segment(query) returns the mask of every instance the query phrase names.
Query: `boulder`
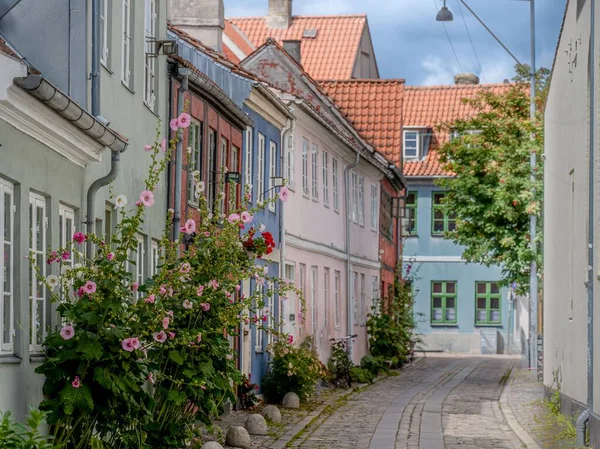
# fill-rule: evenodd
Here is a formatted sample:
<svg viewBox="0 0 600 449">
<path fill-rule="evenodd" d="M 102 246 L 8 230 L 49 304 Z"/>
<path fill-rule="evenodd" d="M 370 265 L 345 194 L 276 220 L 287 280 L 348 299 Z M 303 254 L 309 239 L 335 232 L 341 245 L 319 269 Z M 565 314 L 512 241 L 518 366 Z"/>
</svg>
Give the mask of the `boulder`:
<svg viewBox="0 0 600 449">
<path fill-rule="evenodd" d="M 265 419 L 262 415 L 258 414 L 252 414 L 248 416 L 248 417 L 245 423 L 245 428 L 249 434 L 254 435 L 267 435 L 268 429 L 267 424 Z"/>
<path fill-rule="evenodd" d="M 208 442 L 202 445 L 201 449 L 223 449 L 223 447 L 217 442 L 211 441 L 213 442 Z"/>
<path fill-rule="evenodd" d="M 261 413 L 264 418 L 268 421 L 274 423 L 281 423 L 282 419 L 281 413 L 279 409 L 274 405 L 267 405 L 262 411 Z"/>
<path fill-rule="evenodd" d="M 282 407 L 287 408 L 298 409 L 300 406 L 300 400 L 297 394 L 292 392 L 288 392 L 284 397 L 282 401 Z"/>
<path fill-rule="evenodd" d="M 225 444 L 232 447 L 244 449 L 249 449 L 251 442 L 250 437 L 248 431 L 244 427 L 238 426 L 233 426 L 229 428 L 226 437 Z"/>
</svg>

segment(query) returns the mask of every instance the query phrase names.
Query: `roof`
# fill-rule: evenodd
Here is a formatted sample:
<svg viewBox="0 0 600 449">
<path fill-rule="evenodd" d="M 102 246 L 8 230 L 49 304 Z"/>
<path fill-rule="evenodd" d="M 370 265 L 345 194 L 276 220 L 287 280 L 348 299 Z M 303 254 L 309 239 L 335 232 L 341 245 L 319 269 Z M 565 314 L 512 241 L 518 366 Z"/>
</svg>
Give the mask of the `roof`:
<svg viewBox="0 0 600 449">
<path fill-rule="evenodd" d="M 438 129 L 439 125 L 461 119 L 466 119 L 476 114 L 475 109 L 461 101 L 465 98 L 473 98 L 480 92 L 487 90 L 497 93 L 502 93 L 513 87 L 514 84 L 482 84 L 477 85 L 454 85 L 419 87 L 406 86 L 404 92 L 403 127 L 420 127 L 428 129 L 432 134 L 429 150 L 424 159 L 417 161 L 404 161 L 403 167 L 405 176 L 409 177 L 427 177 L 444 176 L 450 174 L 443 170 L 439 162 L 437 150 L 441 145 L 449 140 L 449 134 Z"/>
<path fill-rule="evenodd" d="M 354 70 L 355 62 L 358 54 L 363 33 L 367 23 L 367 16 L 363 15 L 299 16 L 293 16 L 291 26 L 286 29 L 268 29 L 265 17 L 239 18 L 233 18 L 227 20 L 247 37 L 255 47 L 259 47 L 270 37 L 282 44 L 284 40 L 301 40 L 301 58 L 304 69 L 315 79 L 350 79 Z M 225 34 L 237 44 L 243 39 L 232 31 L 233 27 L 225 26 Z M 316 30 L 316 37 L 304 37 L 305 30 Z"/>
<path fill-rule="evenodd" d="M 404 91 L 404 80 L 396 79 L 357 79 L 353 80 L 343 80 L 323 81 L 319 82 L 326 92 L 337 104 L 359 133 L 380 153 L 399 166 L 401 162 L 400 156 L 402 145 L 402 106 Z"/>
</svg>

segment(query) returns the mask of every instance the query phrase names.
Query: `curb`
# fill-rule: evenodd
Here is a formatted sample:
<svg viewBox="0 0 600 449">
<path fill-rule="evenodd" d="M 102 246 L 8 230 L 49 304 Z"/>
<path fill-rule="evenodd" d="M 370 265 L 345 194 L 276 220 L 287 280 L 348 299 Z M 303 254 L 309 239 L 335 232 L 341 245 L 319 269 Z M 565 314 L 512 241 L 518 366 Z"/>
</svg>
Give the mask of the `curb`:
<svg viewBox="0 0 600 449">
<path fill-rule="evenodd" d="M 509 403 L 508 398 L 514 379 L 514 374 L 511 373 L 510 379 L 505 385 L 502 391 L 499 402 L 501 410 L 507 422 L 513 431 L 520 439 L 527 449 L 541 449 L 541 448 L 534 439 L 519 423 L 515 416 Z"/>
</svg>

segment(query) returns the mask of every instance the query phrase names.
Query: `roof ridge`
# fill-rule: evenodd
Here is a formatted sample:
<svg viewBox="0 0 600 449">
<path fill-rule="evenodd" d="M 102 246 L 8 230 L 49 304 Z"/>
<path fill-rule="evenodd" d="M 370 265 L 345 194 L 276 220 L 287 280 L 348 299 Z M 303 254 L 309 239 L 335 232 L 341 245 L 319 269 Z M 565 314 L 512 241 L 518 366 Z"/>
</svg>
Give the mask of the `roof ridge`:
<svg viewBox="0 0 600 449">
<path fill-rule="evenodd" d="M 354 14 L 343 14 L 321 15 L 292 15 L 292 19 L 296 18 L 307 19 L 319 19 L 342 18 L 367 18 L 367 13 L 356 13 Z M 261 19 L 265 20 L 267 18 L 267 14 L 263 16 L 259 16 L 237 17 L 231 17 L 225 19 L 227 20 L 254 20 Z"/>
<path fill-rule="evenodd" d="M 317 80 L 317 82 L 322 83 L 351 83 L 355 82 L 360 83 L 365 83 L 382 84 L 386 83 L 403 84 L 405 83 L 405 79 L 401 78 L 389 78 L 385 79 L 379 78 L 354 78 L 350 79 L 333 79 Z"/>
<path fill-rule="evenodd" d="M 405 86 L 405 89 L 410 90 L 431 90 L 440 89 L 438 90 L 447 89 L 454 89 L 469 88 L 473 89 L 478 88 L 494 87 L 505 86 L 513 86 L 517 84 L 512 82 L 510 83 L 497 83 L 475 84 L 451 84 L 443 85 L 421 86 Z"/>
</svg>

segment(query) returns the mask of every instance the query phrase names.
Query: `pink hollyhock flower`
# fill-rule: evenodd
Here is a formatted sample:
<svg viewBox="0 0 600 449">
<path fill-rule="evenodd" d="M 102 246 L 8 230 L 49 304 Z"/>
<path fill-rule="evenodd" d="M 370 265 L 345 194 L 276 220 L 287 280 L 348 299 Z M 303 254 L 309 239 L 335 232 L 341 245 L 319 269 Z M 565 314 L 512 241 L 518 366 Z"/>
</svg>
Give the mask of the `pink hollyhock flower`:
<svg viewBox="0 0 600 449">
<path fill-rule="evenodd" d="M 69 251 L 64 251 L 61 256 L 63 261 L 65 261 L 69 259 L 71 255 Z"/>
<path fill-rule="evenodd" d="M 204 233 L 205 237 L 210 237 L 210 233 L 211 232 L 207 231 Z"/>
<path fill-rule="evenodd" d="M 247 318 L 245 318 L 244 321 L 245 324 L 249 324 L 250 320 Z"/>
<path fill-rule="evenodd" d="M 232 223 L 232 224 L 238 221 L 239 221 L 240 217 L 237 213 L 233 213 L 229 215 L 227 219 L 230 222 L 228 223 Z"/>
<path fill-rule="evenodd" d="M 86 239 L 86 235 L 80 232 L 77 232 L 73 234 L 73 241 L 78 242 L 76 243 L 82 244 Z"/>
<path fill-rule="evenodd" d="M 83 286 L 84 292 L 84 293 L 91 294 L 95 293 L 97 288 L 96 284 L 92 281 L 87 281 L 85 285 Z"/>
<path fill-rule="evenodd" d="M 168 294 L 171 298 L 173 295 L 174 291 L 172 287 L 169 287 Z"/>
<path fill-rule="evenodd" d="M 199 285 L 201 286 L 198 286 L 197 291 L 197 296 L 201 297 L 205 288 L 203 285 Z"/>
<path fill-rule="evenodd" d="M 196 224 L 194 220 L 192 219 L 188 219 L 185 224 L 185 231 L 187 234 L 191 234 L 195 232 L 196 230 Z"/>
<path fill-rule="evenodd" d="M 147 152 L 151 151 L 153 147 L 150 145 L 145 145 L 144 148 L 145 151 Z"/>
<path fill-rule="evenodd" d="M 74 380 L 72 382 L 72 387 L 76 389 L 80 388 L 81 386 L 81 382 L 79 376 L 75 376 Z"/>
<path fill-rule="evenodd" d="M 167 141 L 165 137 L 160 145 L 161 150 L 164 152 L 166 152 L 167 146 Z"/>
<path fill-rule="evenodd" d="M 107 260 L 112 261 L 114 259 L 115 255 L 113 252 L 111 252 L 107 254 Z"/>
<path fill-rule="evenodd" d="M 81 287 L 77 290 L 76 295 L 80 297 L 82 297 L 83 296 L 85 292 L 83 287 Z"/>
<path fill-rule="evenodd" d="M 168 317 L 164 317 L 162 321 L 162 325 L 165 330 L 168 329 L 170 322 L 170 318 Z"/>
<path fill-rule="evenodd" d="M 206 390 L 207 387 L 203 385 L 202 385 L 199 387 L 203 390 Z"/>
<path fill-rule="evenodd" d="M 263 286 L 265 285 L 265 279 L 261 277 L 257 277 L 256 282 L 258 285 Z"/>
<path fill-rule="evenodd" d="M 191 119 L 190 115 L 184 112 L 183 112 L 178 116 L 179 126 L 182 128 L 187 128 L 189 127 L 191 123 Z"/>
<path fill-rule="evenodd" d="M 208 303 L 201 303 L 200 306 L 205 312 L 210 310 L 210 304 Z"/>
<path fill-rule="evenodd" d="M 167 291 L 164 285 L 161 285 L 159 291 L 160 294 L 162 295 L 166 295 Z"/>
<path fill-rule="evenodd" d="M 74 330 L 73 326 L 69 325 L 63 326 L 60 332 L 61 337 L 65 340 L 69 340 L 74 337 Z"/>
<path fill-rule="evenodd" d="M 214 289 L 217 289 L 219 287 L 219 283 L 217 281 L 213 279 L 214 280 L 209 281 L 208 286 Z"/>
<path fill-rule="evenodd" d="M 145 190 L 141 192 L 139 200 L 141 201 L 143 205 L 147 207 L 151 207 L 154 203 L 155 202 L 154 195 L 151 191 Z"/>
<path fill-rule="evenodd" d="M 262 321 L 265 322 L 269 321 L 268 320 L 268 316 L 267 315 L 263 315 L 262 317 Z"/>
<path fill-rule="evenodd" d="M 167 313 L 167 315 L 171 317 L 171 319 L 174 315 L 173 311 L 171 310 L 170 309 Z"/>
<path fill-rule="evenodd" d="M 131 285 L 131 289 L 133 292 L 137 292 L 139 288 L 139 283 L 137 282 L 133 282 Z"/>
<path fill-rule="evenodd" d="M 145 302 L 148 303 L 155 303 L 155 296 L 156 295 L 152 294 L 145 298 Z"/>
<path fill-rule="evenodd" d="M 147 379 L 150 382 L 148 383 L 154 384 L 155 382 L 154 377 L 152 373 L 149 373 Z"/>
<path fill-rule="evenodd" d="M 235 289 L 238 293 L 241 289 L 241 286 L 240 285 L 236 285 L 235 288 Z"/>
<path fill-rule="evenodd" d="M 181 226 L 180 228 L 180 232 L 183 233 L 187 232 L 186 231 L 186 230 L 185 226 Z"/>
<path fill-rule="evenodd" d="M 281 188 L 279 192 L 279 198 L 282 202 L 286 202 L 289 196 L 289 189 L 285 186 Z"/>
<path fill-rule="evenodd" d="M 187 262 L 185 262 L 181 264 L 180 269 L 179 268 L 180 273 L 185 274 L 189 273 L 191 270 L 191 265 Z"/>
<path fill-rule="evenodd" d="M 154 340 L 157 342 L 162 343 L 166 341 L 167 337 L 166 333 L 163 331 L 159 331 L 161 332 L 155 332 L 153 335 Z"/>
<path fill-rule="evenodd" d="M 231 297 L 231 293 L 229 292 L 225 292 L 226 297 L 229 298 Z"/>
<path fill-rule="evenodd" d="M 131 340 L 131 342 L 135 350 L 136 348 L 136 350 L 140 347 L 140 343 L 138 338 L 136 337 L 132 337 Z"/>
<path fill-rule="evenodd" d="M 229 298 L 229 303 L 233 304 L 235 301 L 232 297 L 230 300 Z"/>
<path fill-rule="evenodd" d="M 141 200 L 138 199 L 135 203 L 135 205 L 139 207 L 140 206 L 143 204 Z"/>
<path fill-rule="evenodd" d="M 173 119 L 171 119 L 169 125 L 171 129 L 171 130 L 176 131 L 179 129 L 180 125 L 178 117 Z"/>
<path fill-rule="evenodd" d="M 192 309 L 193 307 L 193 302 L 187 299 L 183 301 L 183 308 L 186 309 Z"/>
<path fill-rule="evenodd" d="M 197 343 L 200 343 L 202 340 L 202 335 L 203 334 L 199 333 L 196 339 Z"/>
<path fill-rule="evenodd" d="M 122 341 L 122 349 L 128 352 L 133 352 L 136 348 L 136 343 L 133 341 L 138 339 L 131 338 L 127 338 Z M 137 342 L 138 346 L 139 346 L 139 341 Z"/>
<path fill-rule="evenodd" d="M 289 335 L 288 338 L 288 342 L 289 344 L 293 344 L 294 342 L 294 337 L 291 335 Z"/>
<path fill-rule="evenodd" d="M 241 219 L 243 223 L 247 223 L 251 222 L 253 218 L 251 214 L 246 211 L 245 211 L 241 213 Z"/>
<path fill-rule="evenodd" d="M 171 339 L 175 338 L 176 334 L 173 332 L 168 332 L 169 339 Z"/>
</svg>

